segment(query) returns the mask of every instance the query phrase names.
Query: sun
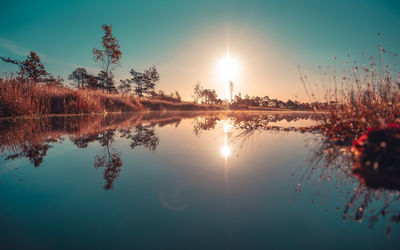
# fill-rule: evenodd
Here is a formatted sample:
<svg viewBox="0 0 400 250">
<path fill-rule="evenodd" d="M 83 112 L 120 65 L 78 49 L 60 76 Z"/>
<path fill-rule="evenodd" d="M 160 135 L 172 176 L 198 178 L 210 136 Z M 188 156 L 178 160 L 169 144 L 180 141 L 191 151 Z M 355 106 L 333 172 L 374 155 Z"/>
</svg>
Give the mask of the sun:
<svg viewBox="0 0 400 250">
<path fill-rule="evenodd" d="M 233 81 L 233 82 L 237 81 L 239 74 L 239 69 L 240 69 L 239 65 L 239 61 L 228 53 L 218 61 L 216 70 L 222 81 L 223 79 L 224 83 L 225 84 L 230 82 L 228 81 Z"/>
<path fill-rule="evenodd" d="M 233 95 L 233 90 L 234 86 L 237 86 L 239 75 L 240 69 L 240 65 L 238 60 L 234 57 L 227 53 L 224 57 L 220 58 L 216 66 L 216 71 L 219 79 L 218 79 L 220 83 L 224 86 L 226 93 L 226 99 L 230 102 L 232 101 Z"/>
</svg>

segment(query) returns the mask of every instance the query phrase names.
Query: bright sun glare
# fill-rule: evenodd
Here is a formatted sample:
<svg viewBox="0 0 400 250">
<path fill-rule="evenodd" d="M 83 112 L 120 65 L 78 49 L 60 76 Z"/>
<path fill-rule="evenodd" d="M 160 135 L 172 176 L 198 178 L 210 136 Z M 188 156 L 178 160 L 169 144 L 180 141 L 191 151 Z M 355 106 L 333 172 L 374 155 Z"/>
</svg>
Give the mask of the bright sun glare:
<svg viewBox="0 0 400 250">
<path fill-rule="evenodd" d="M 218 61 L 216 70 L 219 77 L 222 82 L 226 88 L 227 92 L 227 96 L 228 98 L 229 88 L 229 82 L 231 81 L 235 84 L 236 84 L 239 76 L 239 72 L 240 68 L 239 61 L 228 53 L 227 55 L 222 58 Z"/>
<path fill-rule="evenodd" d="M 239 63 L 237 59 L 233 57 L 229 54 L 226 55 L 226 56 L 220 59 L 217 66 L 217 70 L 221 77 L 226 82 L 233 81 L 237 80 L 239 71 Z"/>
</svg>

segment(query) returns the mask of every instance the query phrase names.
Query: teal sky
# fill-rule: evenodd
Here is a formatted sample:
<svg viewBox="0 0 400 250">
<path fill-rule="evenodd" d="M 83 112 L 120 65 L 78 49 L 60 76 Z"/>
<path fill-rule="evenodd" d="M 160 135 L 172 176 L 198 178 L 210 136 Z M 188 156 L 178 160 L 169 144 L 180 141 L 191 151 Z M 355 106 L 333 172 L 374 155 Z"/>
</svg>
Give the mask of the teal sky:
<svg viewBox="0 0 400 250">
<path fill-rule="evenodd" d="M 201 81 L 205 87 L 214 88 L 223 98 L 225 85 L 216 78 L 215 66 L 217 61 L 226 54 L 227 46 L 240 65 L 240 76 L 237 81 L 235 90 L 252 95 L 267 95 L 274 98 L 288 99 L 297 96 L 301 99 L 305 94 L 299 79 L 297 64 L 313 75 L 319 65 L 325 66 L 333 63 L 333 57 L 337 56 L 339 64 L 344 64 L 345 56 L 349 54 L 356 58 L 361 56 L 361 52 L 365 51 L 367 55 L 375 55 L 378 42 L 377 33 L 381 31 L 385 47 L 393 51 L 400 52 L 400 1 L 352 1 L 348 0 L 332 1 L 267 1 L 228 1 L 205 0 L 197 1 L 152 0 L 142 1 L 74 1 L 12 1 L 2 0 L 0 4 L 0 55 L 23 59 L 30 49 L 39 52 L 50 72 L 65 77 L 77 66 L 82 66 L 95 73 L 99 70 L 98 66 L 92 61 L 91 49 L 99 46 L 102 33 L 100 26 L 104 24 L 112 24 L 114 34 L 120 43 L 123 56 L 121 66 L 115 72 L 117 79 L 127 78 L 130 67 L 140 71 L 149 66 L 155 65 L 159 68 L 161 79 L 158 88 L 168 91 L 179 90 L 185 99 L 190 99 L 192 88 L 196 81 Z M 1 62 L 1 71 L 11 71 L 16 69 Z M 315 74 L 315 81 L 320 76 Z"/>
</svg>

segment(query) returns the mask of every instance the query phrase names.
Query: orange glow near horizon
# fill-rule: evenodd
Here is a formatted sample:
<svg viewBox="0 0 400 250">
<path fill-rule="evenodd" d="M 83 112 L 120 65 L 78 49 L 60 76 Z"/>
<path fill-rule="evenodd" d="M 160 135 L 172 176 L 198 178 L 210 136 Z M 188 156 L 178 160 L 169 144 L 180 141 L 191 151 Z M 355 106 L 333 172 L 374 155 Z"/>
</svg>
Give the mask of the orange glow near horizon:
<svg viewBox="0 0 400 250">
<path fill-rule="evenodd" d="M 178 90 L 184 100 L 193 101 L 193 86 L 199 81 L 204 88 L 216 90 L 219 99 L 230 100 L 229 81 L 233 81 L 233 97 L 238 94 L 253 96 L 267 96 L 281 100 L 296 99 L 296 95 L 301 102 L 308 100 L 304 94 L 304 89 L 299 79 L 297 64 L 303 60 L 293 56 L 292 51 L 282 48 L 281 44 L 276 44 L 272 37 L 264 37 L 252 30 L 247 30 L 243 33 L 237 32 L 236 28 L 227 34 L 222 31 L 227 27 L 211 27 L 206 31 L 202 32 L 190 39 L 184 44 L 171 51 L 173 60 L 155 62 L 160 68 L 162 79 L 159 86 L 168 92 Z"/>
</svg>

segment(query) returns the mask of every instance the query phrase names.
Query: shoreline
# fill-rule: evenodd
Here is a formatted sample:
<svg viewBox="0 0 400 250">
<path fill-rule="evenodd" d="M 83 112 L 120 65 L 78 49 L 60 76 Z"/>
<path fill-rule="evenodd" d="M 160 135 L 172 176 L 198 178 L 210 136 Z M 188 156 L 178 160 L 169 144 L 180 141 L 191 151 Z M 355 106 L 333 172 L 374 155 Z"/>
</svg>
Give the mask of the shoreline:
<svg viewBox="0 0 400 250">
<path fill-rule="evenodd" d="M 302 110 L 278 109 L 250 109 L 248 110 L 240 109 L 211 110 L 203 109 L 205 110 L 198 109 L 200 110 L 178 110 L 174 109 L 172 110 L 147 110 L 135 111 L 113 112 L 105 112 L 83 113 L 72 114 L 67 113 L 63 114 L 52 114 L 32 115 L 12 116 L 0 117 L 0 121 L 10 120 L 14 120 L 19 119 L 17 120 L 30 119 L 39 119 L 53 117 L 61 117 L 98 116 L 116 115 L 129 114 L 138 114 L 161 113 L 274 113 L 278 112 L 289 113 L 326 113 L 327 111 Z"/>
</svg>

